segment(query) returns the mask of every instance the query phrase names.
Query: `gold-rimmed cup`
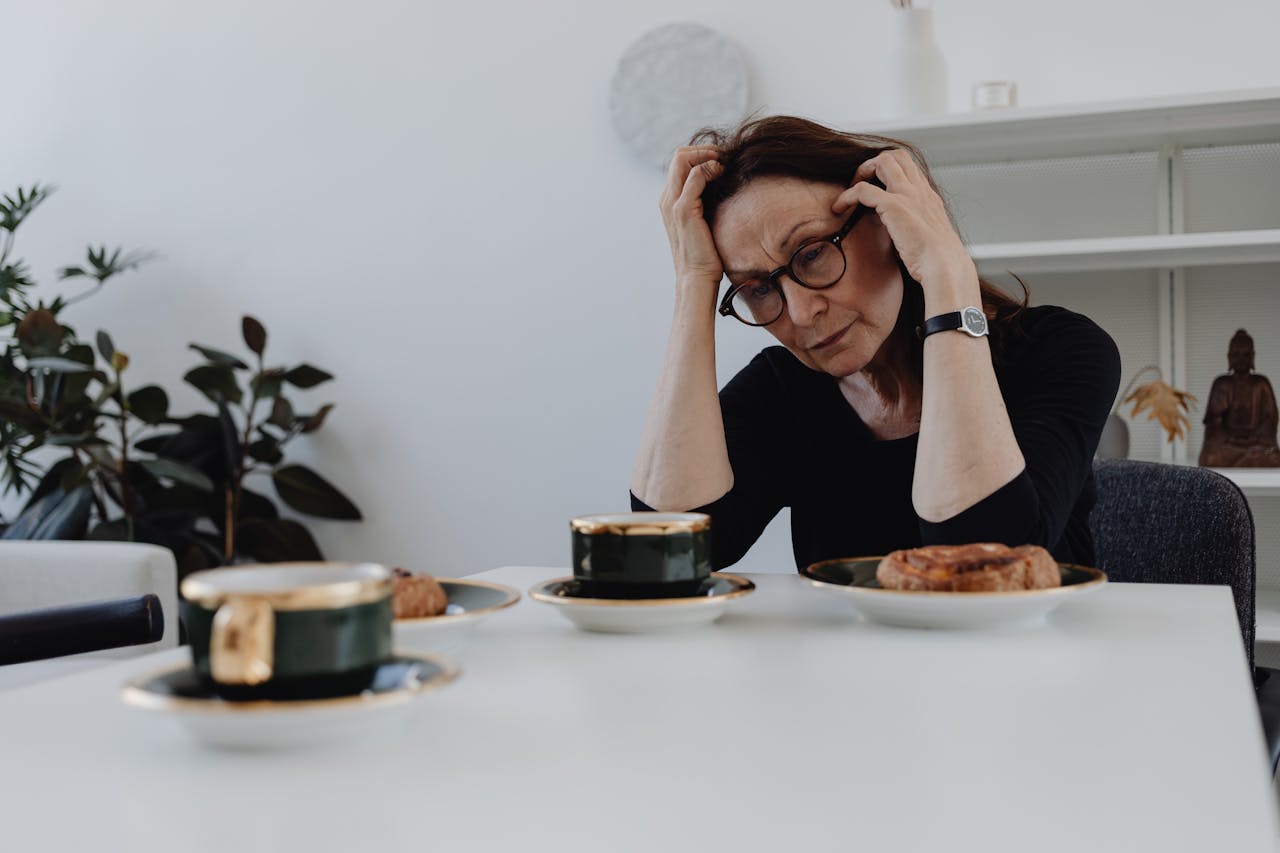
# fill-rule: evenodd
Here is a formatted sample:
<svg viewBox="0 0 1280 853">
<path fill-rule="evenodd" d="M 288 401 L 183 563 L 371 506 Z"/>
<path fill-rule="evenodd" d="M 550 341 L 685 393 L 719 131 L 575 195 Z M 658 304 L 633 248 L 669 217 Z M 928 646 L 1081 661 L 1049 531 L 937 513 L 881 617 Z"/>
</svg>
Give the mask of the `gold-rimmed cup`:
<svg viewBox="0 0 1280 853">
<path fill-rule="evenodd" d="M 657 598 L 695 595 L 710 576 L 710 516 L 700 513 L 631 512 L 580 516 L 570 521 L 574 578 L 585 593 L 605 598 Z"/>
<path fill-rule="evenodd" d="M 238 700 L 318 698 L 356 693 L 367 686 L 378 666 L 391 656 L 393 575 L 386 567 L 371 563 L 301 562 L 242 566 L 198 572 L 186 577 L 181 586 L 194 669 L 221 697 Z"/>
</svg>

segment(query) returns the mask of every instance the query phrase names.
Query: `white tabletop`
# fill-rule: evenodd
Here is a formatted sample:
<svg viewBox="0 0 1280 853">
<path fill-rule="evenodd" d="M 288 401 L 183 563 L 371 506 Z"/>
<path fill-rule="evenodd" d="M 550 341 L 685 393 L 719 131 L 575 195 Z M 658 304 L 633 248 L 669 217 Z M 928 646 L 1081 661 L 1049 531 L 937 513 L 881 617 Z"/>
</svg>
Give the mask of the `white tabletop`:
<svg viewBox="0 0 1280 853">
<path fill-rule="evenodd" d="M 846 606 L 788 575 L 754 575 L 759 589 L 712 626 L 668 635 L 594 635 L 576 631 L 552 607 L 528 600 L 485 621 L 455 657 L 465 670 L 459 682 L 420 700 L 410 728 L 382 738 L 307 751 L 269 754 L 220 753 L 197 745 L 171 720 L 122 706 L 117 689 L 130 676 L 181 658 L 180 649 L 0 694 L 0 847 L 7 850 L 251 851 L 276 850 L 710 851 L 715 850 L 1272 851 L 1277 830 L 1259 724 L 1229 594 L 1225 587 L 1115 584 L 1061 609 L 1039 626 L 983 632 L 889 629 L 859 621 Z M 479 575 L 521 589 L 564 572 L 523 566 Z"/>
</svg>

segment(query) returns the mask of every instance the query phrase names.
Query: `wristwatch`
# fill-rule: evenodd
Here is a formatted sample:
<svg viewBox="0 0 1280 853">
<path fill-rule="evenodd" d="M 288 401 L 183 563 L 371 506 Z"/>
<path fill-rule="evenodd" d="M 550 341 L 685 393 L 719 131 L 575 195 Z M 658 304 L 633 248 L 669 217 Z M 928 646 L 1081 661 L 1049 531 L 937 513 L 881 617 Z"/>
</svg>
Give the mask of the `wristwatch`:
<svg viewBox="0 0 1280 853">
<path fill-rule="evenodd" d="M 938 315 L 925 321 L 922 329 L 921 340 L 937 332 L 952 330 L 960 330 L 975 338 L 988 335 L 988 325 L 985 315 L 980 307 L 972 306 L 967 306 L 958 311 Z"/>
</svg>

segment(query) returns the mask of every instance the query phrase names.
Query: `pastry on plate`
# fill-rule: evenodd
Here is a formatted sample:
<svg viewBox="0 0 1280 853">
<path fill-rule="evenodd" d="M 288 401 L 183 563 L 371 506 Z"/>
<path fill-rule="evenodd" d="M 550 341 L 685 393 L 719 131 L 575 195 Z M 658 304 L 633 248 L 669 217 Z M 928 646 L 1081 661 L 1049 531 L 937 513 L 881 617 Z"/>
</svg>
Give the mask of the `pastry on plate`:
<svg viewBox="0 0 1280 853">
<path fill-rule="evenodd" d="M 399 619 L 428 617 L 444 614 L 448 603 L 447 596 L 441 584 L 429 574 L 410 572 L 403 568 L 396 567 L 394 571 L 395 581 L 392 602 L 394 618 Z"/>
<path fill-rule="evenodd" d="M 884 589 L 914 591 L 981 592 L 1025 591 L 1061 586 L 1061 574 L 1057 563 L 1045 548 L 1032 545 L 1012 547 L 997 543 L 974 543 L 961 545 L 934 545 L 892 552 L 881 561 L 876 572 L 877 581 Z"/>
</svg>

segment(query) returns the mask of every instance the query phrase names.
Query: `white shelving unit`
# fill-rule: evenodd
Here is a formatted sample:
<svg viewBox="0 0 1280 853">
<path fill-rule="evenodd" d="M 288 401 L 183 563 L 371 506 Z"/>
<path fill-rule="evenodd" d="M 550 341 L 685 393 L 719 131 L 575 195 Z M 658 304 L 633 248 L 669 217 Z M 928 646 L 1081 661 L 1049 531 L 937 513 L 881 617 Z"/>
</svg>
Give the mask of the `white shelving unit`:
<svg viewBox="0 0 1280 853">
<path fill-rule="evenodd" d="M 1035 303 L 1058 303 L 1087 314 L 1111 332 L 1121 350 L 1125 382 L 1146 364 L 1157 365 L 1166 381 L 1205 400 L 1212 377 L 1227 372 L 1226 346 L 1235 328 L 1248 328 L 1255 336 L 1258 370 L 1280 387 L 1280 335 L 1272 328 L 1280 312 L 1280 87 L 1094 104 L 956 114 L 876 126 L 857 125 L 854 130 L 907 140 L 922 149 L 952 207 L 982 275 L 1001 281 L 1010 272 L 1029 282 Z M 1258 534 L 1257 636 L 1260 656 L 1280 663 L 1280 632 L 1280 469 L 1217 469 L 1239 485 L 1252 505 Z M 1131 456 L 1194 465 L 1204 433 L 1195 411 L 1188 440 L 1169 444 L 1154 424 L 1130 419 Z"/>
</svg>

